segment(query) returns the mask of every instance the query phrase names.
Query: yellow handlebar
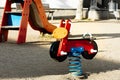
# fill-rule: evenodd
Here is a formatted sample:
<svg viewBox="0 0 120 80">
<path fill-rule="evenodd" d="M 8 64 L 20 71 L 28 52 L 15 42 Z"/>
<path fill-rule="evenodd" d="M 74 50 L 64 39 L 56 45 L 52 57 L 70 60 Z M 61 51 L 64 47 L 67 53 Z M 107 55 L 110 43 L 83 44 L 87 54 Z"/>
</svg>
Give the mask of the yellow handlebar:
<svg viewBox="0 0 120 80">
<path fill-rule="evenodd" d="M 56 28 L 53 32 L 52 36 L 57 39 L 61 39 L 66 37 L 68 35 L 68 31 L 64 28 Z"/>
</svg>

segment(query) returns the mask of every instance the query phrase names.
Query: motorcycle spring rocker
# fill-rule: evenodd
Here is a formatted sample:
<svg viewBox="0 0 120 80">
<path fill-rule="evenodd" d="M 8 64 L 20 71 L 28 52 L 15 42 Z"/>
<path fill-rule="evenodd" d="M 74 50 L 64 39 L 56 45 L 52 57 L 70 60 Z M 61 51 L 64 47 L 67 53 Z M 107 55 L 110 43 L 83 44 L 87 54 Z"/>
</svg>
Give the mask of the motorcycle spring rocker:
<svg viewBox="0 0 120 80">
<path fill-rule="evenodd" d="M 68 37 L 71 25 L 71 21 L 69 20 L 68 19 L 65 23 L 65 20 L 61 20 L 60 27 L 54 30 L 53 35 L 56 38 L 60 40 L 53 42 L 50 48 L 50 54 L 51 58 L 59 62 L 61 62 L 65 60 L 66 60 L 67 56 L 69 59 L 69 72 L 72 73 L 73 76 L 79 76 L 83 75 L 81 60 L 81 56 L 80 58 L 81 54 L 83 57 L 84 58 L 88 60 L 92 60 L 94 58 L 98 51 L 98 47 L 96 43 L 92 38 L 92 35 L 90 34 L 84 34 L 83 37 L 84 38 L 76 39 L 69 39 Z M 86 36 L 87 35 L 87 39 L 86 37 L 85 39 Z M 89 38 L 88 36 L 89 35 Z"/>
</svg>

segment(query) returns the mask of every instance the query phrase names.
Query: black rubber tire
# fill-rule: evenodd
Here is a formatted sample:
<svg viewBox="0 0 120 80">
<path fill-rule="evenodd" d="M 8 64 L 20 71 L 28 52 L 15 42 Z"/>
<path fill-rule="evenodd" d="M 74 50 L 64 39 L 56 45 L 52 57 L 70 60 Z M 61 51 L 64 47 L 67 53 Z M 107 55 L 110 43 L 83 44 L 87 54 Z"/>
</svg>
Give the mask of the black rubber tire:
<svg viewBox="0 0 120 80">
<path fill-rule="evenodd" d="M 85 59 L 89 59 L 90 60 L 94 58 L 97 53 L 96 51 L 94 54 L 88 54 L 87 50 L 86 52 L 85 50 L 82 54 L 82 55 Z M 94 49 L 98 51 L 98 47 L 95 41 L 91 41 L 94 46 Z"/>
<path fill-rule="evenodd" d="M 50 48 L 50 57 L 56 61 L 60 62 L 64 62 L 62 61 L 66 60 L 67 56 L 68 55 L 60 56 L 58 58 L 57 54 L 60 41 L 55 41 L 57 42 L 53 42 Z"/>
</svg>

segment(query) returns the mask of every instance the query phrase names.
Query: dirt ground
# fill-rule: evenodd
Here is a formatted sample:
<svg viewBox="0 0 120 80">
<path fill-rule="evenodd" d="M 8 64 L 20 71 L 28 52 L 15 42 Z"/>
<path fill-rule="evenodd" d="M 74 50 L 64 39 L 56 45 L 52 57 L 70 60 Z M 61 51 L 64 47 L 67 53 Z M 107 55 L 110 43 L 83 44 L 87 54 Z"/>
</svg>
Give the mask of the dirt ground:
<svg viewBox="0 0 120 80">
<path fill-rule="evenodd" d="M 41 37 L 39 32 L 31 29 L 32 28 L 28 27 L 27 37 L 26 41 L 28 41 L 24 44 L 21 44 L 19 45 L 15 43 L 16 41 L 18 32 L 16 31 L 10 31 L 9 35 L 8 42 L 2 43 L 0 43 L 0 80 L 75 80 L 70 73 L 69 75 L 68 68 L 68 60 L 65 61 L 60 63 L 58 62 L 56 62 L 50 58 L 49 54 L 49 50 L 51 43 L 54 39 L 51 40 L 50 37 L 52 36 L 48 36 L 43 38 Z M 99 49 L 99 51 L 95 58 L 92 60 L 86 60 L 82 58 L 82 66 L 83 70 L 85 73 L 89 73 L 88 79 L 81 79 L 84 80 L 120 80 L 120 50 L 119 52 L 120 46 L 119 42 L 120 40 L 120 22 L 116 21 L 112 22 L 113 21 L 106 22 L 102 21 L 104 22 L 73 22 L 72 25 L 70 34 L 78 37 L 82 34 L 87 32 L 92 33 L 95 38 L 96 36 L 96 41 L 98 45 Z M 55 23 L 53 24 L 58 26 L 60 24 L 57 22 L 53 22 Z"/>
</svg>

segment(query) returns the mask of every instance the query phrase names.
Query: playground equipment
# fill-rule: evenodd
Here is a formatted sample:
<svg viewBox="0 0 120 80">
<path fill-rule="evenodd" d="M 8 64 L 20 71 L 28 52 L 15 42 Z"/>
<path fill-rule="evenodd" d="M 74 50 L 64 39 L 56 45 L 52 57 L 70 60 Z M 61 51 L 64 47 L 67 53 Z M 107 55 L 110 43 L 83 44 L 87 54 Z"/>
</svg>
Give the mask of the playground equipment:
<svg viewBox="0 0 120 80">
<path fill-rule="evenodd" d="M 93 39 L 92 37 L 91 39 L 92 36 L 88 34 L 83 35 L 84 38 L 76 39 L 69 39 L 68 37 L 71 25 L 71 21 L 69 20 L 68 19 L 65 23 L 65 20 L 62 20 L 60 26 L 60 28 L 56 28 L 53 33 L 53 36 L 58 39 L 60 39 L 60 41 L 57 41 L 53 42 L 50 48 L 50 54 L 51 58 L 52 58 L 57 61 L 60 62 L 64 61 L 68 56 L 69 58 L 69 71 L 75 76 L 81 76 L 83 74 L 81 60 L 80 55 L 81 55 L 86 59 L 90 60 L 94 58 L 98 51 L 98 48 L 96 43 Z M 67 31 L 67 33 L 64 29 L 64 32 L 59 31 L 62 29 L 59 29 L 64 27 Z M 89 35 L 90 37 L 87 36 Z"/>
<path fill-rule="evenodd" d="M 26 38 L 27 27 L 28 21 L 29 23 L 33 29 L 44 32 L 45 33 L 53 33 L 53 36 L 59 40 L 60 41 L 57 41 L 53 42 L 50 48 L 50 54 L 51 58 L 52 58 L 57 61 L 61 62 L 65 60 L 68 56 L 70 59 L 69 58 L 70 63 L 69 70 L 73 75 L 78 76 L 82 75 L 83 73 L 82 68 L 80 55 L 81 55 L 86 59 L 90 60 L 94 58 L 98 51 L 98 48 L 96 43 L 93 39 L 89 38 L 85 38 L 87 34 L 83 35 L 84 38 L 78 39 L 69 39 L 68 37 L 71 25 L 71 21 L 69 20 L 68 19 L 65 23 L 65 20 L 61 20 L 60 27 L 61 28 L 55 28 L 57 27 L 49 23 L 46 17 L 44 9 L 42 5 L 41 0 L 6 0 L 6 3 L 3 15 L 2 22 L 0 28 L 0 42 L 5 41 L 7 41 L 8 37 L 8 31 L 11 30 L 17 30 L 19 31 L 17 43 L 24 43 Z M 22 9 L 21 11 L 12 11 L 11 6 L 12 3 L 18 3 L 21 5 Z M 91 38 L 91 35 L 90 36 Z"/>
<path fill-rule="evenodd" d="M 2 21 L 0 27 L 0 42 L 7 41 L 8 39 L 8 34 L 9 30 L 18 30 L 19 32 L 17 41 L 18 45 L 20 43 L 25 43 L 26 37 L 27 29 L 28 21 L 30 25 L 34 30 L 37 30 L 44 33 L 52 33 L 53 31 L 53 30 L 57 27 L 48 22 L 44 9 L 43 5 L 42 4 L 41 0 L 6 0 L 6 2 L 3 14 Z M 11 7 L 11 5 L 14 3 L 16 3 L 21 5 L 22 9 L 21 11 L 19 10 L 15 10 L 13 11 Z"/>
</svg>

